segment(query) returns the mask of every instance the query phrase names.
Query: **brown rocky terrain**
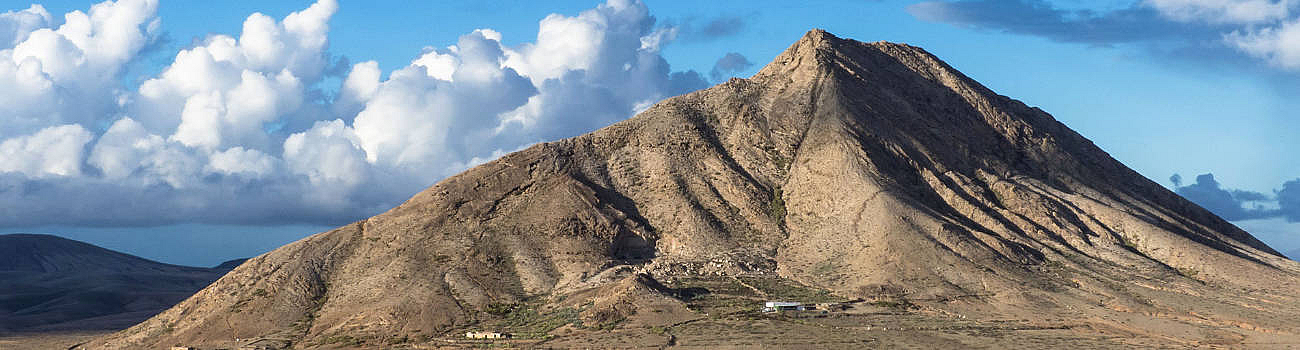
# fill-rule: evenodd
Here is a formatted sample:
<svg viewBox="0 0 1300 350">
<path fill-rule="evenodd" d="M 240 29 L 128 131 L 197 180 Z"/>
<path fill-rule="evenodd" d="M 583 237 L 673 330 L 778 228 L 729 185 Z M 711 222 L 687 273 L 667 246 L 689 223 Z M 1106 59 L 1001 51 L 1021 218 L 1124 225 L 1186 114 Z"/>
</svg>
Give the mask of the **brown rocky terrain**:
<svg viewBox="0 0 1300 350">
<path fill-rule="evenodd" d="M 1221 346 L 1267 348 L 1300 344 L 1300 267 L 1245 232 L 1132 171 L 1046 113 L 991 91 L 919 48 L 895 43 L 861 43 L 814 29 L 754 76 L 663 101 L 634 117 L 586 135 L 533 146 L 444 180 L 384 214 L 310 237 L 252 259 L 186 301 L 141 324 L 86 344 L 88 348 L 141 349 L 171 346 L 230 347 L 248 339 L 269 339 L 291 348 L 424 348 L 486 345 L 462 339 L 466 330 L 508 330 L 516 338 L 496 345 L 530 347 L 858 348 L 868 346 L 1091 348 Z M 846 301 L 849 308 L 820 317 L 757 313 L 763 300 Z"/>
</svg>

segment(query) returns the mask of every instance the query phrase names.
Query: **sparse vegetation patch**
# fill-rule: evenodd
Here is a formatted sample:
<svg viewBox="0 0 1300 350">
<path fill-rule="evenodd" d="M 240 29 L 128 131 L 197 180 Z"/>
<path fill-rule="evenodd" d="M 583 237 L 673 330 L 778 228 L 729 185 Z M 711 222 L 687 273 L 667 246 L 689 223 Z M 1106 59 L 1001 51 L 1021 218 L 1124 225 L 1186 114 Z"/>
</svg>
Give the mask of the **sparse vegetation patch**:
<svg viewBox="0 0 1300 350">
<path fill-rule="evenodd" d="M 784 224 L 784 218 L 786 214 L 786 205 L 783 196 L 783 190 L 779 187 L 775 187 L 772 191 L 770 200 L 768 205 L 769 215 L 775 218 L 783 224 Z"/>
<path fill-rule="evenodd" d="M 515 338 L 526 339 L 542 339 L 548 336 L 551 331 L 566 325 L 572 325 L 576 327 L 582 327 L 582 323 L 578 316 L 581 310 L 574 308 L 563 308 L 547 311 L 539 310 L 542 304 L 538 300 L 513 304 L 491 304 L 483 311 L 487 312 L 489 308 L 498 313 L 501 319 L 495 322 L 489 322 L 487 328 L 496 329 L 512 334 Z"/>
</svg>

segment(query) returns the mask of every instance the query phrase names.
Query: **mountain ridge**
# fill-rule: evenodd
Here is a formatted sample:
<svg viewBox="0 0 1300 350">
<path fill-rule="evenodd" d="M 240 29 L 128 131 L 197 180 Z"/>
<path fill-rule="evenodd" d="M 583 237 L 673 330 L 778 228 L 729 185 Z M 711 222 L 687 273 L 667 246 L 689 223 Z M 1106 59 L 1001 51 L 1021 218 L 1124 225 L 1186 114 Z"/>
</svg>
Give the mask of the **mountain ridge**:
<svg viewBox="0 0 1300 350">
<path fill-rule="evenodd" d="M 195 267 L 163 263 L 104 248 L 91 244 L 54 235 L 45 234 L 15 233 L 0 235 L 0 271 L 49 272 L 58 272 L 68 270 L 101 270 L 117 272 L 132 272 L 195 269 Z"/>
<path fill-rule="evenodd" d="M 165 264 L 81 242 L 52 235 L 38 234 L 0 234 L 0 282 L 0 323 L 0 333 L 15 332 L 112 330 L 138 323 L 181 301 L 215 280 L 228 269 L 212 269 Z"/>
<path fill-rule="evenodd" d="M 213 267 L 217 269 L 232 269 L 237 267 L 248 260 L 248 258 L 239 258 L 225 261 Z"/>
<path fill-rule="evenodd" d="M 670 327 L 711 312 L 697 300 L 727 296 L 720 284 L 733 279 L 759 293 L 913 305 L 927 314 L 973 316 L 987 322 L 1008 319 L 1066 327 L 1050 318 L 1086 320 L 1088 329 L 1122 329 L 1156 345 L 1167 334 L 1196 331 L 1198 318 L 1217 327 L 1249 324 L 1251 340 L 1294 335 L 1300 322 L 1292 311 L 1300 267 L 1252 236 L 1132 171 L 1043 111 L 994 93 L 918 47 L 888 43 L 860 43 L 813 29 L 750 79 L 739 79 L 660 102 L 636 116 L 582 136 L 535 145 L 445 179 L 385 213 L 295 242 L 250 260 L 188 300 L 146 322 L 95 342 L 91 348 L 133 348 L 175 343 L 216 344 L 238 338 L 275 336 L 303 348 L 392 344 L 446 337 L 487 325 L 506 325 L 518 315 L 560 315 L 572 309 L 575 324 L 531 333 L 546 340 L 561 333 L 580 347 L 600 340 L 581 336 L 605 327 L 657 339 L 627 327 Z M 1116 322 L 1116 316 L 1152 318 L 1160 329 Z M 1100 337 L 1080 330 L 1074 337 Z"/>
</svg>

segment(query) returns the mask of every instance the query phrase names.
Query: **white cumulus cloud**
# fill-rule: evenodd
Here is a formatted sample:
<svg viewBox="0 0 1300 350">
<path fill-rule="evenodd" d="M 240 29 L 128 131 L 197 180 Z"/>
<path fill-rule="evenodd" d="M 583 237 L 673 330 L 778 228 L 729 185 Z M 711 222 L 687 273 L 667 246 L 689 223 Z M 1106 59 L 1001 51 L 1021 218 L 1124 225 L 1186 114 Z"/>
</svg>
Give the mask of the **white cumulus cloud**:
<svg viewBox="0 0 1300 350">
<path fill-rule="evenodd" d="M 0 14 L 0 47 L 10 48 L 25 40 L 29 34 L 37 29 L 51 27 L 54 21 L 50 13 L 42 6 L 38 4 L 33 4 L 28 9 L 20 10 L 12 10 Z"/>
<path fill-rule="evenodd" d="M 65 125 L 49 127 L 31 135 L 26 135 L 8 139 L 0 143 L 0 172 L 18 172 L 34 177 L 79 175 L 81 171 L 81 163 L 85 145 L 94 137 L 91 133 L 78 124 Z"/>
<path fill-rule="evenodd" d="M 104 2 L 92 6 L 88 12 L 74 11 L 63 15 L 64 22 L 55 28 L 53 17 L 42 7 L 36 4 L 22 11 L 11 11 L 0 14 L 0 125 L 0 137 L 10 137 L 34 132 L 50 126 L 72 123 L 89 125 L 110 119 L 125 92 L 119 84 L 123 66 L 158 36 L 160 22 L 156 14 L 157 0 L 121 0 Z"/>
<path fill-rule="evenodd" d="M 241 147 L 234 147 L 224 151 L 215 153 L 210 156 L 207 171 L 231 175 L 237 175 L 255 178 L 261 178 L 272 174 L 276 170 L 279 160 L 255 149 L 245 149 Z"/>
<path fill-rule="evenodd" d="M 1231 48 L 1285 70 L 1300 71 L 1300 10 L 1300 1 L 1292 0 L 1146 0 L 1143 4 L 1157 11 L 1160 15 L 1173 21 L 1209 24 L 1222 32 L 1222 42 Z"/>
<path fill-rule="evenodd" d="M 328 22 L 338 7 L 334 0 L 321 0 L 302 11 L 292 13 L 280 22 L 260 13 L 252 14 L 245 20 L 240 38 L 216 34 L 206 39 L 204 45 L 181 51 L 159 77 L 144 82 L 129 110 L 151 131 L 165 135 L 188 146 L 214 150 L 232 147 L 243 147 L 267 151 L 273 144 L 262 131 L 264 126 L 301 107 L 307 86 L 319 80 L 327 65 L 326 55 Z"/>
<path fill-rule="evenodd" d="M 1295 71 L 1300 71 L 1300 19 L 1296 19 L 1274 27 L 1267 27 L 1258 29 L 1238 31 L 1225 35 L 1225 41 L 1252 56 L 1263 59 L 1276 66 Z"/>
<path fill-rule="evenodd" d="M 133 89 L 123 86 L 123 71 L 160 32 L 155 0 L 116 0 L 95 4 L 88 13 L 70 12 L 60 26 L 40 5 L 0 14 L 0 126 L 0 206 L 16 209 L 0 213 L 0 227 L 47 224 L 138 225 L 184 222 L 227 223 L 341 223 L 378 213 L 446 176 L 538 142 L 579 135 L 630 116 L 658 100 L 706 86 L 698 72 L 673 72 L 659 52 L 675 38 L 677 28 L 659 25 L 640 1 L 612 0 L 575 15 L 554 14 L 541 19 L 537 38 L 512 47 L 502 44 L 504 34 L 484 27 L 465 34 L 455 42 L 412 49 L 412 60 L 403 68 L 384 73 L 376 61 L 359 61 L 342 75 L 329 52 L 330 18 L 340 10 L 336 0 L 320 0 L 279 20 L 256 12 L 246 18 L 238 36 L 214 34 L 177 53 L 162 70 Z"/>
<path fill-rule="evenodd" d="M 1269 22 L 1287 18 L 1290 12 L 1290 8 L 1297 3 L 1291 0 L 1147 0 L 1146 4 L 1157 10 L 1163 15 L 1172 19 L 1182 21 L 1201 21 L 1213 23 L 1236 23 L 1243 24 Z"/>
</svg>

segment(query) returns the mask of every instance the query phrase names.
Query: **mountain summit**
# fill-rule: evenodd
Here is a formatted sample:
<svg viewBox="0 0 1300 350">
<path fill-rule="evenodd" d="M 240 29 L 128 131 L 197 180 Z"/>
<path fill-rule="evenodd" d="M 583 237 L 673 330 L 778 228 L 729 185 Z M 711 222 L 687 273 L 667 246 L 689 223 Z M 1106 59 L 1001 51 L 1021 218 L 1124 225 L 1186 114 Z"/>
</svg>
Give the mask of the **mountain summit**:
<svg viewBox="0 0 1300 350">
<path fill-rule="evenodd" d="M 1300 267 L 1243 231 L 1134 172 L 1043 111 L 996 94 L 920 48 L 895 43 L 862 43 L 813 29 L 754 76 L 663 101 L 632 118 L 582 136 L 533 146 L 441 181 L 386 213 L 299 241 L 250 260 L 183 303 L 135 327 L 89 344 L 93 347 L 142 348 L 176 344 L 220 344 L 238 338 L 270 337 L 296 348 L 438 343 L 473 330 L 504 330 L 554 346 L 661 346 L 759 346 L 820 341 L 846 346 L 905 344 L 949 347 L 1073 338 L 1095 346 L 1234 344 L 1288 339 L 1300 332 Z M 771 299 L 848 302 L 849 310 L 806 323 L 759 315 L 756 308 Z M 1024 328 L 1053 333 L 1020 333 Z"/>
</svg>

